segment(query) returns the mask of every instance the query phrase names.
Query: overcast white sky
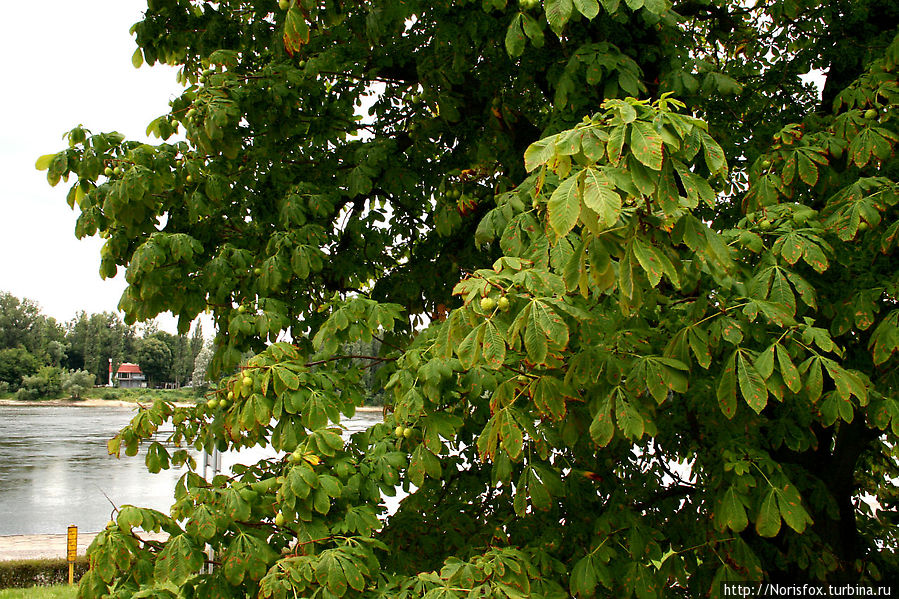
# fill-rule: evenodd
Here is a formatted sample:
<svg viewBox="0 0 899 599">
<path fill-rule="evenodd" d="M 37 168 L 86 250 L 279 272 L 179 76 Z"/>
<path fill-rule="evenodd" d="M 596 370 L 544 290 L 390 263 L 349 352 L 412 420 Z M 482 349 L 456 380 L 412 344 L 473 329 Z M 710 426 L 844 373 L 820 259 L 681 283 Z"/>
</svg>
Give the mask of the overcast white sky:
<svg viewBox="0 0 899 599">
<path fill-rule="evenodd" d="M 0 100 L 0 216 L 0 290 L 37 301 L 45 313 L 62 322 L 71 319 L 80 309 L 90 313 L 114 311 L 125 285 L 122 268 L 116 278 L 104 281 L 98 276 L 100 239 L 74 239 L 75 214 L 64 201 L 68 186 L 63 182 L 53 189 L 46 183 L 46 173 L 35 170 L 37 156 L 63 150 L 62 134 L 80 123 L 94 132 L 117 130 L 131 139 L 145 139 L 146 124 L 168 110 L 168 101 L 181 93 L 172 67 L 132 68 L 131 57 L 136 46 L 129 31 L 147 5 L 142 0 L 46 0 L 39 4 L 5 1 L 0 26 L 0 64 L 4 82 Z M 174 318 L 159 318 L 160 327 L 174 332 Z"/>
</svg>

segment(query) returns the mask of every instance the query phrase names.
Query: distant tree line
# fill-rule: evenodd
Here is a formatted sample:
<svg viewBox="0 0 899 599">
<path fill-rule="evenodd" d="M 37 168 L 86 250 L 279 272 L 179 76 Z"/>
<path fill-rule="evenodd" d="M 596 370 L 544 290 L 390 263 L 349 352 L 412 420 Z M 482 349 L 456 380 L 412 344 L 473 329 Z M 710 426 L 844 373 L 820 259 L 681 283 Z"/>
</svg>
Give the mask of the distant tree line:
<svg viewBox="0 0 899 599">
<path fill-rule="evenodd" d="M 113 360 L 113 373 L 124 362 L 138 363 L 151 386 L 170 384 L 180 387 L 192 381 L 199 385 L 205 384 L 205 372 L 209 357 L 202 352 L 205 342 L 200 327 L 196 326 L 189 335 L 175 335 L 159 330 L 154 323 L 140 327 L 125 324 L 118 314 L 110 312 L 88 314 L 83 311 L 70 321 L 62 323 L 42 313 L 38 304 L 28 299 L 20 299 L 9 293 L 0 291 L 0 392 L 15 392 L 18 398 L 54 397 L 64 393 L 76 397 L 95 384 L 105 384 L 108 379 L 109 359 Z"/>
</svg>

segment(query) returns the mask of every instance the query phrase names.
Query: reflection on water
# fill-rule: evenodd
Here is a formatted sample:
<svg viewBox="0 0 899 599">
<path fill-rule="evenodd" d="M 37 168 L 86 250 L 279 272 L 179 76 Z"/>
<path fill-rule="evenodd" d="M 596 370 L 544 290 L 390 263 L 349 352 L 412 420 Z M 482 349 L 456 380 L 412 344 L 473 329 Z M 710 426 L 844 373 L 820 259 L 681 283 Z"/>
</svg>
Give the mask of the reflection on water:
<svg viewBox="0 0 899 599">
<path fill-rule="evenodd" d="M 173 500 L 174 484 L 183 472 L 171 470 L 152 475 L 144 469 L 143 452 L 137 456 L 118 459 L 107 455 L 106 442 L 132 418 L 134 410 L 128 407 L 89 408 L 48 406 L 0 406 L 0 535 L 62 533 L 71 523 L 86 531 L 99 531 L 110 518 L 112 505 L 134 504 L 167 512 Z M 225 469 L 236 463 L 250 463 L 275 454 L 271 449 L 254 448 L 222 456 Z M 362 413 L 344 424 L 350 434 L 380 420 L 380 413 Z"/>
</svg>

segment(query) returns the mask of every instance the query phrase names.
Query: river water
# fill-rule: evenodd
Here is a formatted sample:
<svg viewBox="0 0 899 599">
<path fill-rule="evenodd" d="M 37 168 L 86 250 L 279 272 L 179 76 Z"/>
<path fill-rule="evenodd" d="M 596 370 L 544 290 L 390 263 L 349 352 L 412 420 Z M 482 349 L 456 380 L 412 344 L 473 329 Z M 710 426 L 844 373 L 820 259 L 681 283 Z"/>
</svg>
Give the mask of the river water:
<svg viewBox="0 0 899 599">
<path fill-rule="evenodd" d="M 170 470 L 151 475 L 145 468 L 143 451 L 136 456 L 117 459 L 107 454 L 106 442 L 131 420 L 135 409 L 128 407 L 0 406 L 0 535 L 64 533 L 70 524 L 86 532 L 101 530 L 109 519 L 114 505 L 132 504 L 167 512 L 173 501 L 174 485 L 184 470 Z M 225 453 L 222 466 L 226 470 L 236 463 L 253 463 L 260 458 L 275 455 L 271 449 L 254 448 L 240 453 Z M 349 435 L 381 419 L 380 413 L 364 412 L 343 423 Z M 198 469 L 203 467 L 197 453 Z"/>
</svg>

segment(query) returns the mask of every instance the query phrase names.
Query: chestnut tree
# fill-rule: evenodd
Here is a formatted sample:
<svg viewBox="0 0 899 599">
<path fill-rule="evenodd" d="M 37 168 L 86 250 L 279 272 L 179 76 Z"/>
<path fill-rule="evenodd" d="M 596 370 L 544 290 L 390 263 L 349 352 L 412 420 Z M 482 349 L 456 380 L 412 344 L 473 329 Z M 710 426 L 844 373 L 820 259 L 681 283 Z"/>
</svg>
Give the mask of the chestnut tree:
<svg viewBox="0 0 899 599">
<path fill-rule="evenodd" d="M 211 310 L 218 328 L 211 370 L 224 377 L 209 401 L 184 409 L 161 401 L 142 411 L 110 444 L 111 453 L 132 455 L 146 441 L 151 471 L 191 461 L 187 448 L 270 446 L 278 455 L 207 482 L 191 470 L 181 478 L 170 514 L 127 505 L 93 543 L 80 597 L 255 597 L 378 598 L 717 596 L 721 581 L 868 582 L 897 579 L 896 444 L 899 431 L 899 192 L 897 188 L 899 5 L 889 0 L 521 0 L 260 0 L 151 0 L 135 34 L 134 64 L 177 64 L 184 92 L 147 130 L 161 139 L 157 146 L 75 128 L 64 151 L 38 159 L 51 184 L 70 182 L 69 204 L 79 211 L 76 236 L 102 235 L 101 276 L 123 272 L 128 285 L 119 305 L 131 323 L 171 310 L 185 333 L 199 312 Z M 382 422 L 349 437 L 340 426 L 362 404 L 362 380 L 375 367 L 388 398 Z M 168 449 L 151 438 L 166 420 L 175 426 Z M 377 355 L 348 354 L 343 348 L 376 339 Z M 137 529 L 168 531 L 167 542 L 141 541 Z"/>
</svg>

